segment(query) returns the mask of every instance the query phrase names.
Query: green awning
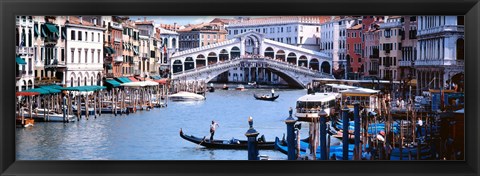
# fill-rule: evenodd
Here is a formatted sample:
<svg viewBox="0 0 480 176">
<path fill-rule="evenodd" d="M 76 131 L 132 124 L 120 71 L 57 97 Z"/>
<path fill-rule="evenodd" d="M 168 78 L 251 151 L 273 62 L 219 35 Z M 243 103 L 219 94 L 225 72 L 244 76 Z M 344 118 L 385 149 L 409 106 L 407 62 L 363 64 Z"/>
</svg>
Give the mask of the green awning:
<svg viewBox="0 0 480 176">
<path fill-rule="evenodd" d="M 116 52 L 113 48 L 109 47 L 107 47 L 111 50 L 111 54 L 115 54 Z"/>
<path fill-rule="evenodd" d="M 35 89 L 31 89 L 22 91 L 23 92 L 36 92 L 43 95 L 44 94 L 49 94 L 51 93 L 47 90 L 42 88 L 33 88 Z"/>
<path fill-rule="evenodd" d="M 116 80 L 110 79 L 111 80 L 106 80 L 106 84 L 107 83 L 113 87 L 116 87 L 121 86 L 121 83 L 117 82 Z"/>
<path fill-rule="evenodd" d="M 110 54 L 115 54 L 116 52 L 113 48 L 109 47 L 104 47 L 104 49 L 105 53 Z"/>
<path fill-rule="evenodd" d="M 40 34 L 38 30 L 38 25 L 36 24 L 34 24 L 34 30 L 35 36 L 38 36 Z"/>
<path fill-rule="evenodd" d="M 127 83 L 132 81 L 128 78 L 126 77 L 125 77 L 117 77 L 119 78 L 115 78 L 121 83 Z"/>
<path fill-rule="evenodd" d="M 111 64 L 107 64 L 106 68 L 108 69 L 112 69 L 113 68 Z"/>
<path fill-rule="evenodd" d="M 89 91 L 95 91 L 107 88 L 104 86 L 74 86 L 76 87 L 71 87 L 61 88 L 61 90 L 74 91 L 84 91 L 82 92 Z"/>
<path fill-rule="evenodd" d="M 62 35 L 63 39 L 66 39 L 66 28 L 63 28 Z"/>
<path fill-rule="evenodd" d="M 43 38 L 47 37 L 45 30 L 45 25 L 42 25 L 41 28 L 41 33 Z"/>
<path fill-rule="evenodd" d="M 54 24 L 45 23 L 46 26 L 48 30 L 52 33 L 54 33 L 58 35 L 59 32 L 57 28 Z"/>
<path fill-rule="evenodd" d="M 26 65 L 27 64 L 23 58 L 22 60 L 22 58 L 17 56 L 16 59 L 16 63 L 20 65 Z"/>
</svg>

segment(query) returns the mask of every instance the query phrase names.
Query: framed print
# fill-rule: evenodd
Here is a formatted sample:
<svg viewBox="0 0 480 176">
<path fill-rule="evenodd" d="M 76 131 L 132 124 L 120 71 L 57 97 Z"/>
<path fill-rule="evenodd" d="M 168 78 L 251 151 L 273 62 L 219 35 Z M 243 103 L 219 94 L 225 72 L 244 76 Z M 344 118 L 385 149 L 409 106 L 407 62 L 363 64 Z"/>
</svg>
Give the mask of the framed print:
<svg viewBox="0 0 480 176">
<path fill-rule="evenodd" d="M 226 175 L 262 174 L 275 175 L 299 174 L 308 175 L 406 175 L 478 175 L 477 91 L 478 43 L 478 1 L 425 1 L 399 2 L 368 1 L 364 2 L 296 1 L 204 1 L 141 1 L 135 2 L 117 1 L 81 2 L 72 0 L 63 2 L 32 2 L 28 1 L 2 2 L 2 69 L 1 144 L 0 165 L 2 175 L 42 175 L 46 174 L 69 175 L 82 174 L 107 175 L 127 174 L 138 175 Z"/>
</svg>

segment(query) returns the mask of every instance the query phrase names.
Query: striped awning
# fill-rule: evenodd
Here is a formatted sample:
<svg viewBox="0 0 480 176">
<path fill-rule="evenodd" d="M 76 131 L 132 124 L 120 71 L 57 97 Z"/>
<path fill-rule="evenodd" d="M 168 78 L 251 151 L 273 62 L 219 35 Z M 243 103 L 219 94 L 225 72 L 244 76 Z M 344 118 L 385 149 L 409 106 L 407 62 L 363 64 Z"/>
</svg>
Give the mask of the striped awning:
<svg viewBox="0 0 480 176">
<path fill-rule="evenodd" d="M 58 35 L 59 32 L 57 28 L 54 24 L 46 23 L 45 24 L 47 29 L 52 33 L 54 33 Z"/>
<path fill-rule="evenodd" d="M 135 78 L 131 76 L 127 78 L 129 78 L 132 82 L 137 82 L 139 81 Z"/>
</svg>

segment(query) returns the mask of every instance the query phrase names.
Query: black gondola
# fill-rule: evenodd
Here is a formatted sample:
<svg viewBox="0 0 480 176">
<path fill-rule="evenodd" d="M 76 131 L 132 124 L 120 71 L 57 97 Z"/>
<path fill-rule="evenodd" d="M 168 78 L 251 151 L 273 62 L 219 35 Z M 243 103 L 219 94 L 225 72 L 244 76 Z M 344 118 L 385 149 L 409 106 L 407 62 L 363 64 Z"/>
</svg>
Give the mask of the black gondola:
<svg viewBox="0 0 480 176">
<path fill-rule="evenodd" d="M 209 92 L 215 92 L 215 88 L 213 87 L 209 87 L 207 88 Z"/>
<path fill-rule="evenodd" d="M 254 93 L 254 97 L 258 100 L 272 101 L 276 100 L 279 96 L 280 95 L 277 95 L 272 96 L 274 97 L 265 95 L 263 96 L 258 96 L 255 94 Z"/>
<path fill-rule="evenodd" d="M 232 139 L 230 140 L 213 140 L 213 144 L 208 138 L 204 137 L 205 138 L 199 138 L 192 135 L 185 135 L 182 130 L 181 128 L 180 130 L 180 136 L 184 139 L 193 143 L 203 146 L 207 148 L 220 149 L 248 149 L 248 142 L 245 140 Z M 264 149 L 273 150 L 275 145 L 274 142 L 258 142 L 258 145 L 257 145 L 259 149 Z M 259 138 L 260 139 L 263 137 Z"/>
</svg>

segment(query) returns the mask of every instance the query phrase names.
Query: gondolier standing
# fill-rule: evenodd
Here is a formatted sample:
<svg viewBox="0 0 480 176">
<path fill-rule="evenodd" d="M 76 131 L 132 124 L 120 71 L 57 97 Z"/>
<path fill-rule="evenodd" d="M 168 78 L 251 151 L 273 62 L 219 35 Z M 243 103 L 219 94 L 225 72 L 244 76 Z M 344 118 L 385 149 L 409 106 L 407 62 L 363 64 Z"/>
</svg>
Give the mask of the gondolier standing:
<svg viewBox="0 0 480 176">
<path fill-rule="evenodd" d="M 274 97 L 274 90 L 273 87 L 271 91 L 272 95 L 271 97 Z"/>
<path fill-rule="evenodd" d="M 218 128 L 219 126 L 216 122 L 212 120 L 212 125 L 211 123 L 210 130 L 211 136 L 210 137 L 210 141 L 213 141 L 213 137 L 217 126 Z"/>
</svg>

